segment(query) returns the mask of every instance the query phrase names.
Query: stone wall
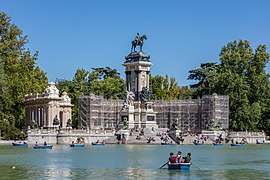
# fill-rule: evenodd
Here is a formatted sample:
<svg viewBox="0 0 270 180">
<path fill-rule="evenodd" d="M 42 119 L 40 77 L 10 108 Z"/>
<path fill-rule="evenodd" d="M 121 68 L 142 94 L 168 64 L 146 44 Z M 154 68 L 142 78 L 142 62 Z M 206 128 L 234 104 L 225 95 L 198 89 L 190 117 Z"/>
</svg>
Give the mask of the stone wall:
<svg viewBox="0 0 270 180">
<path fill-rule="evenodd" d="M 262 142 L 267 140 L 265 138 L 265 133 L 263 132 L 229 132 L 228 137 L 228 138 L 232 143 L 232 140 L 235 144 L 236 141 L 240 143 L 241 141 L 245 141 L 250 144 L 256 144 L 256 141 Z"/>
<path fill-rule="evenodd" d="M 47 144 L 70 144 L 73 140 L 75 143 L 78 138 L 83 138 L 85 143 L 86 144 L 90 144 L 99 140 L 101 141 L 104 140 L 114 137 L 114 132 L 112 131 L 99 131 L 79 130 L 71 130 L 65 129 L 67 130 L 60 130 L 50 129 L 46 130 L 45 129 L 41 130 L 36 130 L 28 131 L 28 139 L 27 139 L 29 144 L 35 144 L 37 141 L 39 144 L 43 144 L 46 140 Z"/>
</svg>

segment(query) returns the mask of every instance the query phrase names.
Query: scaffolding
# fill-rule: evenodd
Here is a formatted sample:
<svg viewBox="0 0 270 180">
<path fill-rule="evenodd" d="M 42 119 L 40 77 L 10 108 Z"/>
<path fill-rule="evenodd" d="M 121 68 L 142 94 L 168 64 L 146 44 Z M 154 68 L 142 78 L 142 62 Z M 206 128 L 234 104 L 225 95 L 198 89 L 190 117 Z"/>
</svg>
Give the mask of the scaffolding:
<svg viewBox="0 0 270 180">
<path fill-rule="evenodd" d="M 200 130 L 200 126 L 198 125 L 199 121 L 199 109 L 198 100 L 175 100 L 171 101 L 167 100 L 157 100 L 152 102 L 154 103 L 153 108 L 157 113 L 156 118 L 156 119 L 158 126 L 162 128 L 170 128 L 173 122 L 177 120 L 178 120 L 178 126 L 181 131 L 188 131 L 195 132 Z"/>
<path fill-rule="evenodd" d="M 92 94 L 89 96 L 80 96 L 79 99 L 78 110 L 79 108 L 79 127 L 83 128 L 92 129 L 106 129 L 115 128 L 117 125 L 120 118 L 120 111 L 122 107 L 123 103 L 123 100 L 111 100 L 105 99 L 101 96 L 96 96 Z"/>
<path fill-rule="evenodd" d="M 177 100 L 153 100 L 153 109 L 156 113 L 156 121 L 159 128 L 170 128 L 174 121 L 178 120 L 178 126 L 181 131 L 189 131 L 194 133 L 198 133 L 205 129 L 207 124 L 212 121 L 219 124 L 223 129 L 228 129 L 229 123 L 229 96 L 218 96 L 215 94 L 204 96 L 199 99 Z M 101 96 L 97 96 L 93 95 L 87 96 L 79 96 L 79 125 L 84 128 L 94 129 L 97 128 L 116 128 L 120 120 L 120 111 L 123 104 L 123 100 L 117 100 L 105 99 Z"/>
</svg>

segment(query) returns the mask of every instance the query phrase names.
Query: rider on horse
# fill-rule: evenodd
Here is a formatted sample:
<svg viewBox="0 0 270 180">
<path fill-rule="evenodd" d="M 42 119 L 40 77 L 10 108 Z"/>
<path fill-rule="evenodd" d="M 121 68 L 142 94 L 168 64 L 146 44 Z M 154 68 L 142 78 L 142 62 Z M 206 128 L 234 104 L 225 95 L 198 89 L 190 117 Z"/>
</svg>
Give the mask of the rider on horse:
<svg viewBox="0 0 270 180">
<path fill-rule="evenodd" d="M 138 45 L 141 37 L 140 37 L 139 33 L 137 33 L 135 38 L 134 41 L 137 45 Z"/>
</svg>

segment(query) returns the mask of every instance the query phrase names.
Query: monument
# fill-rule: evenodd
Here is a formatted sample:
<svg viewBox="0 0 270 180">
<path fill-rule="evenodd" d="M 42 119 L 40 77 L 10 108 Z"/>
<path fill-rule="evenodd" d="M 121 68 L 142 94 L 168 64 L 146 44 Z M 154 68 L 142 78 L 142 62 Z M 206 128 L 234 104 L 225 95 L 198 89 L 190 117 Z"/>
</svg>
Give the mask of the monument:
<svg viewBox="0 0 270 180">
<path fill-rule="evenodd" d="M 156 117 L 156 113 L 152 107 L 151 96 L 152 92 L 149 88 L 149 82 L 150 66 L 153 64 L 150 60 L 150 55 L 142 51 L 143 43 L 144 45 L 144 40 L 147 40 L 147 36 L 142 34 L 141 38 L 138 32 L 136 36 L 132 43 L 131 52 L 124 58 L 126 59 L 123 65 L 125 67 L 126 79 L 126 98 L 120 113 L 121 117 L 121 121 L 122 127 L 124 122 L 128 121 L 128 128 L 132 128 L 136 127 L 141 128 L 157 128 Z M 140 47 L 140 51 L 138 53 L 136 50 L 137 45 Z"/>
<path fill-rule="evenodd" d="M 62 96 L 59 96 L 59 90 L 56 88 L 55 83 L 51 82 L 49 85 L 42 94 L 34 94 L 26 95 L 25 98 L 24 105 L 25 103 L 26 125 L 30 127 L 49 128 L 57 127 L 66 128 L 69 119 L 71 122 L 71 108 L 74 106 L 71 104 L 71 100 L 67 93 L 65 92 L 62 93 Z"/>
</svg>

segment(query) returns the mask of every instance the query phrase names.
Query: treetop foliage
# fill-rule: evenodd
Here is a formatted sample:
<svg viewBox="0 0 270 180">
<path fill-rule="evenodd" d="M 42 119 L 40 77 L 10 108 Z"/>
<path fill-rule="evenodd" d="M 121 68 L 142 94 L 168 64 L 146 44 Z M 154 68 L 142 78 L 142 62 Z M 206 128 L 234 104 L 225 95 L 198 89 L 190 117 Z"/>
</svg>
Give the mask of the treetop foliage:
<svg viewBox="0 0 270 180">
<path fill-rule="evenodd" d="M 230 109 L 230 128 L 234 130 L 242 130 L 254 131 L 263 130 L 270 134 L 270 118 L 269 114 L 270 98 L 270 89 L 269 74 L 266 73 L 265 69 L 270 57 L 265 45 L 259 45 L 254 52 L 248 41 L 244 40 L 236 41 L 230 42 L 221 49 L 220 58 L 220 63 L 211 63 L 201 64 L 200 68 L 189 71 L 189 79 L 198 80 L 199 82 L 190 86 L 194 91 L 194 96 L 201 96 L 205 94 L 211 94 L 216 93 L 220 95 L 229 95 L 230 101 L 229 107 Z"/>
<path fill-rule="evenodd" d="M 23 35 L 22 31 L 16 25 L 11 23 L 11 18 L 4 13 L 0 12 L 0 103 L 0 125 L 1 135 L 8 138 L 13 138 L 19 133 L 10 134 L 10 132 L 17 128 L 21 129 L 25 127 L 24 114 L 24 106 L 23 102 L 26 94 L 42 92 L 48 84 L 47 79 L 45 72 L 35 65 L 35 60 L 36 62 L 38 56 L 38 52 L 36 52 L 32 55 L 29 49 L 26 50 L 24 46 L 28 43 L 27 36 Z"/>
</svg>

